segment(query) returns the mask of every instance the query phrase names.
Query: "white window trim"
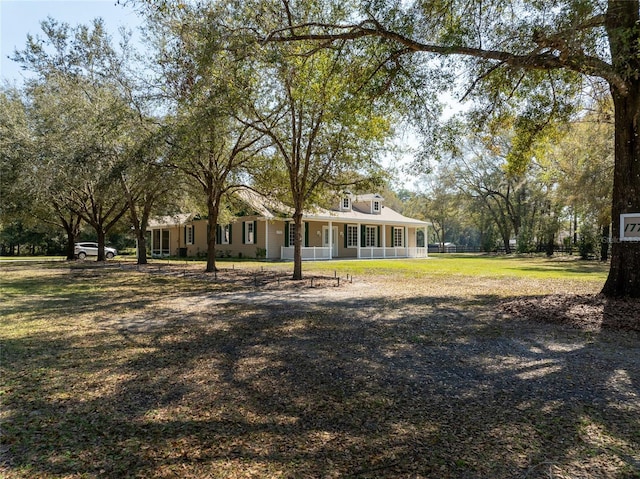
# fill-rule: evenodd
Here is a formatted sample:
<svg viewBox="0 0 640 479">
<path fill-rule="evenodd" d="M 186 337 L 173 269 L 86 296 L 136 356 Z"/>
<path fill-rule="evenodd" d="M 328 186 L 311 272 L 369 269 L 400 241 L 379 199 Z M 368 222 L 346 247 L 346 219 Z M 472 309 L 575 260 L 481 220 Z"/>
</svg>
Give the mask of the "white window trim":
<svg viewBox="0 0 640 479">
<path fill-rule="evenodd" d="M 253 221 L 245 221 L 245 244 L 255 244 L 255 240 L 254 223 Z"/>
<path fill-rule="evenodd" d="M 293 221 L 289 223 L 289 246 L 292 247 L 295 245 L 295 224 Z M 305 230 L 305 224 L 304 220 L 301 224 L 302 231 L 304 232 Z M 304 247 L 305 241 L 304 234 L 303 232 L 302 243 L 302 247 Z"/>
<path fill-rule="evenodd" d="M 186 230 L 186 242 L 185 240 L 186 245 L 191 245 L 195 244 L 194 231 L 194 225 L 189 225 L 185 226 Z"/>
<path fill-rule="evenodd" d="M 377 226 L 365 225 L 365 243 L 364 247 L 377 247 Z"/>
<path fill-rule="evenodd" d="M 221 228 L 220 235 L 220 244 L 224 245 L 228 245 L 229 243 L 229 235 L 230 225 L 228 224 L 226 225 L 221 225 L 220 228 Z"/>
<path fill-rule="evenodd" d="M 344 211 L 350 211 L 351 209 L 351 199 L 347 197 L 344 197 L 341 202 L 341 209 Z"/>
<path fill-rule="evenodd" d="M 404 228 L 402 227 L 393 227 L 393 246 L 396 247 L 404 247 Z"/>
<path fill-rule="evenodd" d="M 358 240 L 359 230 L 358 225 L 354 224 L 348 224 L 347 227 L 347 248 L 354 248 L 352 249 L 358 248 Z M 350 231 L 352 231 L 355 230 L 355 236 L 351 237 L 350 235 Z M 351 243 L 351 239 L 355 240 L 353 241 L 355 242 Z"/>
<path fill-rule="evenodd" d="M 380 213 L 381 209 L 381 203 L 379 200 L 375 200 L 373 201 L 372 202 L 372 213 Z"/>
</svg>

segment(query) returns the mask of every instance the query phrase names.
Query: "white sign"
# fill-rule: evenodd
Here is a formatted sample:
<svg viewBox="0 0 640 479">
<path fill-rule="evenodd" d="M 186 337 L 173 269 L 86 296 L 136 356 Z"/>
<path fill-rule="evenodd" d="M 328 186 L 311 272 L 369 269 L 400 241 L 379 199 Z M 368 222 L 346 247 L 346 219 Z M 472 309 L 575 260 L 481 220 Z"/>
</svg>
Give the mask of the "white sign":
<svg viewBox="0 0 640 479">
<path fill-rule="evenodd" d="M 620 241 L 640 241 L 640 213 L 631 213 L 627 214 L 620 214 Z"/>
</svg>

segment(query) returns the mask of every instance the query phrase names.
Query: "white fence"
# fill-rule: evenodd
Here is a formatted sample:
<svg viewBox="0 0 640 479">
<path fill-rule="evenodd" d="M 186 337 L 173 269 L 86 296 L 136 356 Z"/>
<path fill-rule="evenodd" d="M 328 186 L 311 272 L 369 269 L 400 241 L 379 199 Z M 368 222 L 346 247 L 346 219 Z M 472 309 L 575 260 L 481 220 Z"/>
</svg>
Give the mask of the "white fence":
<svg viewBox="0 0 640 479">
<path fill-rule="evenodd" d="M 358 257 L 364 259 L 404 258 L 422 258 L 427 257 L 427 249 L 423 247 L 388 247 L 384 248 L 380 247 L 367 247 L 363 248 L 360 248 Z"/>
<path fill-rule="evenodd" d="M 301 252 L 302 260 L 326 260 L 330 259 L 330 247 L 303 247 Z M 294 260 L 294 247 L 281 247 L 281 259 L 290 260 Z"/>
<path fill-rule="evenodd" d="M 422 258 L 427 257 L 427 248 L 421 247 L 392 247 L 388 248 L 376 247 L 359 248 L 358 258 L 365 259 L 402 258 Z M 326 247 L 303 247 L 301 252 L 303 260 L 319 260 L 338 259 L 338 257 L 330 257 L 330 248 Z M 290 260 L 294 260 L 294 247 L 281 247 L 281 259 Z"/>
</svg>

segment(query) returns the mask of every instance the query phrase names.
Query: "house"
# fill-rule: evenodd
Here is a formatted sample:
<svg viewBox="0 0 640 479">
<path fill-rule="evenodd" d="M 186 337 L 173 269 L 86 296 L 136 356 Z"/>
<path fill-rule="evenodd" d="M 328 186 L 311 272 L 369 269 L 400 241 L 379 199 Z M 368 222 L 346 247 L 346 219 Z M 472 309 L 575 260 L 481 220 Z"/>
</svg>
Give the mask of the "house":
<svg viewBox="0 0 640 479">
<path fill-rule="evenodd" d="M 303 226 L 304 230 L 302 256 L 304 260 L 327 260 L 337 258 L 392 258 L 427 257 L 426 241 L 428 223 L 404 216 L 384 205 L 384 198 L 377 194 L 354 195 L 346 192 L 335 207 L 330 209 L 317 208 L 311 209 L 303 214 Z M 249 190 L 242 190 L 239 195 L 243 203 L 247 205 L 246 211 L 229 224 L 216 225 L 217 253 L 221 256 L 292 260 L 294 253 L 295 226 L 291 218 L 291 209 Z M 171 217 L 158 218 L 150 222 L 152 256 L 201 256 L 206 254 L 208 225 L 206 219 L 184 214 Z"/>
</svg>

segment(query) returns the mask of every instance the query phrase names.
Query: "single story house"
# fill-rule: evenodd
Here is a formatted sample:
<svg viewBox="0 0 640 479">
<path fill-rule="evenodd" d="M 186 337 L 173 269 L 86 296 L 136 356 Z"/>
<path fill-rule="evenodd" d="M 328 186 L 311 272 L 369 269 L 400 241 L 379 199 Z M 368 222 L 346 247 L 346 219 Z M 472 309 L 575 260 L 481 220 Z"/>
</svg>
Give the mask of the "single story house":
<svg viewBox="0 0 640 479">
<path fill-rule="evenodd" d="M 328 260 L 336 258 L 400 258 L 427 257 L 428 251 L 426 242 L 428 223 L 404 216 L 384 205 L 384 199 L 378 194 L 365 194 L 361 195 L 345 194 L 334 208 L 328 209 L 316 208 L 303 214 L 303 226 L 304 230 L 302 256 L 304 260 Z M 249 190 L 242 190 L 239 197 L 248 207 L 244 213 L 228 224 L 216 225 L 217 252 L 220 256 L 233 257 L 292 260 L 294 253 L 295 226 L 290 216 L 290 210 Z M 191 215 L 183 214 L 174 216 L 154 219 L 149 225 L 152 256 L 200 256 L 207 253 L 207 220 Z"/>
</svg>

